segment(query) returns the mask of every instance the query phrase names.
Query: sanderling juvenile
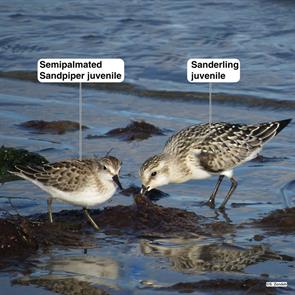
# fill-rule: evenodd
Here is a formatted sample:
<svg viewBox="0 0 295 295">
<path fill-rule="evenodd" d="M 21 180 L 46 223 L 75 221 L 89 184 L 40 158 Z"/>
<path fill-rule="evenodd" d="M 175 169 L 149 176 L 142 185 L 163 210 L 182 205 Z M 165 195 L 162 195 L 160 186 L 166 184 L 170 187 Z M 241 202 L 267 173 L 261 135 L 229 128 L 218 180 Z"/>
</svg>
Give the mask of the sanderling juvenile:
<svg viewBox="0 0 295 295">
<path fill-rule="evenodd" d="M 53 198 L 64 202 L 83 207 L 84 213 L 92 225 L 97 229 L 100 229 L 89 214 L 87 209 L 107 201 L 116 192 L 116 186 L 122 189 L 118 176 L 121 168 L 121 163 L 117 158 L 110 156 L 105 156 L 107 157 L 86 159 L 81 160 L 75 159 L 66 160 L 50 164 L 46 164 L 42 166 L 25 166 L 27 167 L 16 166 L 16 171 L 9 171 L 13 174 L 30 181 L 51 195 L 47 200 L 49 219 L 53 223 L 51 206 Z"/>
<path fill-rule="evenodd" d="M 291 119 L 286 120 L 250 125 L 224 123 L 224 122 L 217 123 L 196 125 L 183 129 L 168 139 L 163 149 L 162 153 L 151 157 L 143 163 L 139 172 L 142 183 L 142 194 L 151 189 L 171 183 L 181 183 L 193 179 L 204 179 L 215 175 L 219 175 L 217 183 L 208 201 L 210 207 L 215 207 L 215 199 L 216 195 L 224 176 L 228 177 L 231 181 L 231 186 L 224 200 L 220 206 L 220 210 L 224 208 L 237 186 L 237 182 L 233 176 L 233 169 L 242 164 L 255 158 L 261 150 L 263 145 L 277 134 L 290 123 Z"/>
</svg>

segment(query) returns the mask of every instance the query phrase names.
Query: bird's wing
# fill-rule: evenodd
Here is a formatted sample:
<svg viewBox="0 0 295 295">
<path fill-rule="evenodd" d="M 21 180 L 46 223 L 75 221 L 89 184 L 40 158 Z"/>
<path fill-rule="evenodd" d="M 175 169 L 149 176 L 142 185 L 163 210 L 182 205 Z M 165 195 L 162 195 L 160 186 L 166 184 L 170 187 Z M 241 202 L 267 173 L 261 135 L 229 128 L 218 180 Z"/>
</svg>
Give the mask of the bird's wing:
<svg viewBox="0 0 295 295">
<path fill-rule="evenodd" d="M 57 189 L 64 191 L 72 191 L 79 190 L 83 185 L 89 181 L 89 168 L 83 162 L 79 161 L 72 160 L 70 161 L 64 161 L 51 164 L 46 164 L 42 166 L 16 166 L 16 171 L 11 171 L 16 175 L 33 182 L 38 182 L 45 186 L 51 186 Z"/>
<path fill-rule="evenodd" d="M 169 138 L 164 148 L 164 152 L 175 155 L 178 157 L 191 154 L 192 156 L 196 155 L 200 165 L 210 172 L 219 172 L 231 169 L 236 166 L 254 158 L 262 147 L 262 145 L 273 137 L 285 127 L 291 120 L 279 121 L 254 125 L 247 125 L 224 123 L 218 123 L 195 125 L 184 129 Z"/>
<path fill-rule="evenodd" d="M 245 125 L 221 123 L 214 124 L 215 128 L 205 136 L 203 138 L 201 142 L 197 142 L 195 147 L 198 152 L 197 156 L 201 165 L 207 170 L 213 172 L 219 172 L 231 169 L 238 165 L 255 158 L 265 142 L 269 140 L 277 134 L 280 125 L 279 122 L 274 122 L 270 123 L 265 123 L 257 125 Z"/>
</svg>

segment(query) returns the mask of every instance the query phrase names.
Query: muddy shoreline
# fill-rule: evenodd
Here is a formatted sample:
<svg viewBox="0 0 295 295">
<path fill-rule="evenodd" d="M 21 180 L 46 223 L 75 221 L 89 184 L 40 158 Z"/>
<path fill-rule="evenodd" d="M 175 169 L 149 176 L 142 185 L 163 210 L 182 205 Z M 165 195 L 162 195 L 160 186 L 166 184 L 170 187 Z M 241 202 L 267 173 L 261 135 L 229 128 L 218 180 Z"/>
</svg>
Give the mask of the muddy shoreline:
<svg viewBox="0 0 295 295">
<path fill-rule="evenodd" d="M 192 212 L 176 208 L 163 207 L 156 204 L 146 197 L 139 195 L 134 195 L 134 204 L 127 206 L 118 205 L 111 207 L 107 207 L 102 210 L 90 210 L 90 214 L 99 226 L 101 231 L 108 235 L 130 235 L 140 238 L 144 237 L 153 238 L 188 238 L 222 236 L 228 233 L 234 233 L 244 226 L 261 227 L 272 234 L 283 233 L 290 234 L 295 232 L 295 208 L 281 209 L 274 211 L 258 220 L 245 224 L 233 224 L 228 222 L 216 221 L 196 214 Z M 83 247 L 88 248 L 91 244 L 91 236 L 95 231 L 87 222 L 81 210 L 64 210 L 53 214 L 54 223 L 49 223 L 47 214 L 33 215 L 26 217 L 15 215 L 0 219 L 0 257 L 20 257 L 27 256 L 41 249 L 47 249 L 53 246 L 74 247 Z M 254 241 L 261 241 L 260 236 L 258 234 Z"/>
</svg>

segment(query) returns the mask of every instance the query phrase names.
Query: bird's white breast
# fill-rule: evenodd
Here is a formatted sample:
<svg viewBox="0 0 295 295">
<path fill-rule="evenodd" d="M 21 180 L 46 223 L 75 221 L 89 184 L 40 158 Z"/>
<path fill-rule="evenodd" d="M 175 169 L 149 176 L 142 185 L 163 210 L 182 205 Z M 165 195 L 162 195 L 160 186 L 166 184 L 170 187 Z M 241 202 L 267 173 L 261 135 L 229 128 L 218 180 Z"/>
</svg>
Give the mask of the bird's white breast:
<svg viewBox="0 0 295 295">
<path fill-rule="evenodd" d="M 189 166 L 191 173 L 191 179 L 204 179 L 208 178 L 212 176 L 212 174 L 208 172 L 201 167 L 192 165 L 189 165 Z"/>
<path fill-rule="evenodd" d="M 198 157 L 199 151 L 193 151 L 187 158 L 187 159 L 186 163 L 188 168 L 190 169 L 191 175 L 191 179 L 205 179 L 211 177 L 213 174 L 207 171 L 200 165 Z"/>
<path fill-rule="evenodd" d="M 102 203 L 106 201 L 112 197 L 116 190 L 116 186 L 111 183 L 106 185 L 99 191 L 96 186 L 86 187 L 79 191 L 68 192 L 59 190 L 59 189 L 53 187 L 43 186 L 43 189 L 46 191 L 55 199 L 61 200 L 61 201 L 75 205 L 88 208 L 89 207 L 93 207 Z"/>
</svg>

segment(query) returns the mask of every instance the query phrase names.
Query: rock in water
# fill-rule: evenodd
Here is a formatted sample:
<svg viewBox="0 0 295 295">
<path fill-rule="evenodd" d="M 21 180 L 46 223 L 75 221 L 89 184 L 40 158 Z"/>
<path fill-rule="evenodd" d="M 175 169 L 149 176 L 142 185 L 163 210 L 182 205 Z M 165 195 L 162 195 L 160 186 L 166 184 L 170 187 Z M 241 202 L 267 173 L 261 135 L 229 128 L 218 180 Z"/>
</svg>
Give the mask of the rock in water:
<svg viewBox="0 0 295 295">
<path fill-rule="evenodd" d="M 67 133 L 65 132 L 70 132 L 74 131 L 79 130 L 79 124 L 80 123 L 67 120 L 52 121 L 34 120 L 30 120 L 32 121 L 27 121 L 22 123 L 19 125 L 20 127 L 32 129 L 37 131 L 41 133 L 62 134 Z M 88 129 L 88 127 L 84 126 L 81 127 L 84 129 Z"/>
<path fill-rule="evenodd" d="M 124 141 L 143 140 L 148 138 L 154 135 L 164 135 L 164 131 L 161 129 L 153 125 L 142 120 L 143 121 L 133 121 L 125 127 L 117 128 L 111 130 L 106 133 L 107 134 L 101 135 L 88 135 L 87 137 L 88 139 L 92 139 L 106 137 L 117 137 Z"/>
</svg>

